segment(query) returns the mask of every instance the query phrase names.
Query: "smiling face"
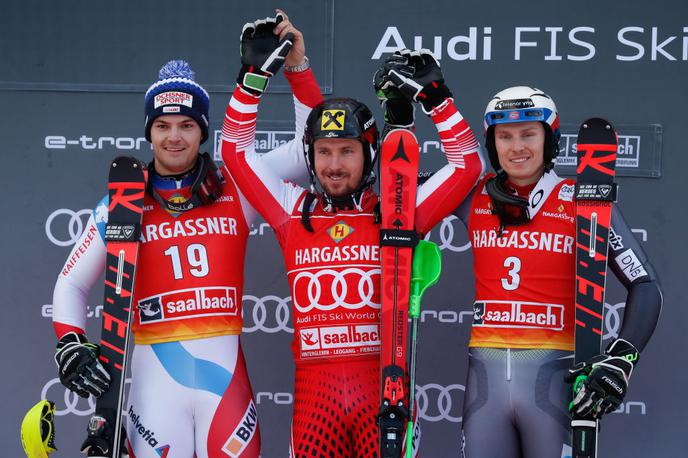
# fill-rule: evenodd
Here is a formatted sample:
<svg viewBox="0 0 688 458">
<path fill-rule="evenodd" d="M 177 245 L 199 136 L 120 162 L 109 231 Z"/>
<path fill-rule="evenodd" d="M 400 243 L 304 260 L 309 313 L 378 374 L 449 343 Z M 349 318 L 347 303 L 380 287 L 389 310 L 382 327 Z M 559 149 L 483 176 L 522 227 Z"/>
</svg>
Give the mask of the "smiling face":
<svg viewBox="0 0 688 458">
<path fill-rule="evenodd" d="M 363 146 L 361 142 L 355 139 L 340 139 L 336 138 L 330 139 L 325 138 L 314 141 L 314 167 L 316 176 L 325 192 L 332 197 L 344 197 L 354 192 L 360 184 L 362 179 L 364 166 Z"/>
<path fill-rule="evenodd" d="M 151 140 L 155 162 L 155 171 L 161 175 L 175 175 L 183 173 L 189 170 L 194 166 L 200 147 L 202 134 L 201 129 L 193 118 L 182 115 L 164 115 L 155 119 L 151 127 Z"/>
<path fill-rule="evenodd" d="M 544 172 L 544 153 L 545 129 L 541 122 L 533 121 L 520 123 L 502 124 L 495 125 L 495 145 L 500 165 L 512 183 L 519 186 L 526 186 L 537 182 L 542 176 Z"/>
</svg>

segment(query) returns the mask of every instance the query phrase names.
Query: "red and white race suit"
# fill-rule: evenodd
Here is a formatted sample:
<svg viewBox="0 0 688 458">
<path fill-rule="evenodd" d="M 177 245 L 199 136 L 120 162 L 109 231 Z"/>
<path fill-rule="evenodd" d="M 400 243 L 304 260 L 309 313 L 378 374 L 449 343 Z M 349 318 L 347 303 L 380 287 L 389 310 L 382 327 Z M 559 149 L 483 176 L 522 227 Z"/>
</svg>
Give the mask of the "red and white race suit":
<svg viewBox="0 0 688 458">
<path fill-rule="evenodd" d="M 379 402 L 380 317 L 380 261 L 379 226 L 373 214 L 379 198 L 371 189 L 364 192 L 358 209 L 329 211 L 317 197 L 309 213 L 313 232 L 306 230 L 301 221 L 304 201 L 308 191 L 296 185 L 284 182 L 265 166 L 263 160 L 252 148 L 259 99 L 236 88 L 228 107 L 223 127 L 223 158 L 240 188 L 274 230 L 283 252 L 293 301 L 294 340 L 292 346 L 296 367 L 295 399 L 291 450 L 293 456 L 377 456 L 377 430 L 375 419 Z M 449 162 L 418 189 L 416 207 L 416 231 L 425 233 L 464 199 L 483 171 L 477 141 L 450 99 L 432 115 Z M 309 70 L 301 76 L 308 78 Z"/>
</svg>

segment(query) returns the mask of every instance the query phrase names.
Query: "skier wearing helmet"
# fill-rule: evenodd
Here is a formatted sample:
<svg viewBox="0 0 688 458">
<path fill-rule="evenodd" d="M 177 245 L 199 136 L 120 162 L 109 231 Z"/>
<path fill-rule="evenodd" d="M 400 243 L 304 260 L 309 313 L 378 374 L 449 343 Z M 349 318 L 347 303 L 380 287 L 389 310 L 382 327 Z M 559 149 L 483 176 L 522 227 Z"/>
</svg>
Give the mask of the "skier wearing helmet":
<svg viewBox="0 0 688 458">
<path fill-rule="evenodd" d="M 373 113 L 362 103 L 350 98 L 334 98 L 320 102 L 308 113 L 296 114 L 307 118 L 303 138 L 304 154 L 311 179 L 310 190 L 282 181 L 262 165 L 261 158 L 252 149 L 259 98 L 240 85 L 235 89 L 227 110 L 223 130 L 223 158 L 240 188 L 274 230 L 283 252 L 293 305 L 294 340 L 292 346 L 296 366 L 294 408 L 291 432 L 290 456 L 336 457 L 376 457 L 379 449 L 377 419 L 380 396 L 380 280 L 379 199 L 372 188 L 379 136 Z M 413 100 L 422 102 L 423 111 L 431 117 L 438 130 L 449 162 L 419 188 L 416 209 L 416 231 L 425 233 L 463 199 L 478 180 L 482 170 L 477 141 L 456 108 L 434 57 L 427 51 L 404 51 L 387 60 L 375 75 L 375 86 L 385 112 L 385 118 L 392 127 L 413 128 L 414 116 Z M 303 57 L 293 66 L 286 63 L 285 72 L 289 78 L 313 78 L 307 60 Z M 430 75 L 425 79 L 413 77 L 421 74 Z"/>
<path fill-rule="evenodd" d="M 487 174 L 455 213 L 466 224 L 472 245 L 476 280 L 473 324 L 469 346 L 469 368 L 463 416 L 463 449 L 465 458 L 538 458 L 565 457 L 571 454 L 569 406 L 572 388 L 564 381 L 584 377 L 570 408 L 580 413 L 591 413 L 597 417 L 617 409 L 625 396 L 632 370 L 655 328 L 661 307 L 662 296 L 655 272 L 617 207 L 612 210 L 609 257 L 611 269 L 628 291 L 625 315 L 620 332 L 600 356 L 573 368 L 575 305 L 575 220 L 574 181 L 560 178 L 553 169 L 559 150 L 559 115 L 554 101 L 542 90 L 519 85 L 499 92 L 488 103 L 484 116 L 485 146 L 495 174 Z M 631 257 L 640 268 L 631 274 L 622 260 Z"/>
</svg>

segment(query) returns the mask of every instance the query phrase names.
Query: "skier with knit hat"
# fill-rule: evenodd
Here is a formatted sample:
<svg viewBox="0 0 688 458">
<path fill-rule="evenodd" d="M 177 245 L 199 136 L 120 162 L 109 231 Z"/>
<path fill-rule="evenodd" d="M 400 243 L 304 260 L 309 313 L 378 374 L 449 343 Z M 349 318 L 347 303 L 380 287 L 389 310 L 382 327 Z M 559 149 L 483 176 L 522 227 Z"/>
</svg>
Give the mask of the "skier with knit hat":
<svg viewBox="0 0 688 458">
<path fill-rule="evenodd" d="M 209 136 L 209 97 L 186 62 L 177 60 L 167 63 L 145 95 L 145 136 L 152 143 L 153 158 L 149 170 L 133 299 L 133 332 L 135 343 L 131 363 L 132 380 L 128 397 L 127 438 L 130 452 L 139 458 L 177 457 L 260 456 L 260 438 L 256 409 L 239 338 L 242 328 L 241 308 L 244 258 L 249 228 L 256 213 L 235 185 L 226 168 L 218 169 L 211 157 L 200 149 Z M 108 388 L 109 375 L 98 360 L 98 346 L 88 342 L 85 335 L 88 292 L 104 270 L 106 249 L 104 239 L 108 200 L 106 196 L 96 207 L 59 276 L 54 291 L 54 328 L 59 339 L 55 356 L 61 383 L 83 397 L 98 396 Z M 302 154 L 291 151 L 301 148 L 300 138 L 265 156 L 264 163 L 285 179 L 298 180 L 307 176 Z M 291 81 L 295 96 L 295 109 L 303 111 L 309 92 L 318 85 Z M 293 44 L 282 39 L 279 50 L 270 57 L 283 60 Z M 81 448 L 98 452 L 99 439 L 89 437 Z M 284 34 L 295 33 L 290 24 L 283 26 Z M 303 42 L 293 42 L 296 51 Z"/>
</svg>

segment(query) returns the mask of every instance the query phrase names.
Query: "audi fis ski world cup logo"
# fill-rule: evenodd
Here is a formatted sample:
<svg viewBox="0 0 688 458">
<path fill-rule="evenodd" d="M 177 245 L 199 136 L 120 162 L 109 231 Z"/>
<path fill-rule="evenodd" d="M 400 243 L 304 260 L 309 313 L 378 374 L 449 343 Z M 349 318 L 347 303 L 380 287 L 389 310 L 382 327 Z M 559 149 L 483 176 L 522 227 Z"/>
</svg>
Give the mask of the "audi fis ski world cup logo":
<svg viewBox="0 0 688 458">
<path fill-rule="evenodd" d="M 166 320 L 174 320 L 212 316 L 236 316 L 238 312 L 235 287 L 209 287 L 207 288 L 192 288 L 168 292 L 164 294 L 145 298 L 138 301 L 138 307 L 140 323 L 144 325 Z"/>
<path fill-rule="evenodd" d="M 313 271 L 306 270 L 297 272 L 293 280 L 293 303 L 296 310 L 302 313 L 307 313 L 312 310 L 329 311 L 340 307 L 344 309 L 355 310 L 365 307 L 380 309 L 379 289 L 381 269 L 373 267 L 364 268 L 354 267 L 350 267 L 342 269 L 321 269 Z"/>
<path fill-rule="evenodd" d="M 293 333 L 293 329 L 290 324 L 291 297 L 282 298 L 278 296 L 272 295 L 261 297 L 250 295 L 244 295 L 242 305 L 243 329 L 243 333 L 250 333 L 260 331 L 272 334 L 273 333 L 282 332 Z"/>
<path fill-rule="evenodd" d="M 435 383 L 430 383 L 425 385 L 416 385 L 416 398 L 418 413 L 418 418 L 428 422 L 434 422 L 447 421 L 453 423 L 458 423 L 462 421 L 461 415 L 465 386 L 458 384 L 452 384 L 445 386 Z"/>
<path fill-rule="evenodd" d="M 75 211 L 70 209 L 63 208 L 53 211 L 48 217 L 45 224 L 45 232 L 47 237 L 53 244 L 63 247 L 74 245 L 83 232 L 89 217 L 92 213 L 92 209 L 83 209 Z M 97 231 L 94 230 L 94 236 Z"/>
<path fill-rule="evenodd" d="M 448 250 L 452 252 L 465 252 L 469 250 L 471 246 L 471 244 L 466 233 L 466 229 L 460 219 L 456 215 L 451 215 L 442 219 L 442 222 L 438 226 L 437 237 L 434 236 L 434 229 L 428 232 L 425 237 L 425 240 L 437 240 L 439 237 L 438 245 L 441 250 Z M 461 244 L 460 237 L 466 240 Z M 458 229 L 455 228 L 456 225 Z"/>
<path fill-rule="evenodd" d="M 473 326 L 508 328 L 533 328 L 559 330 L 564 329 L 564 305 L 552 304 L 545 304 L 529 302 L 487 301 L 474 303 L 474 321 Z"/>
</svg>

